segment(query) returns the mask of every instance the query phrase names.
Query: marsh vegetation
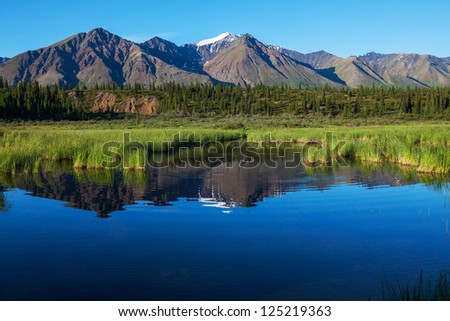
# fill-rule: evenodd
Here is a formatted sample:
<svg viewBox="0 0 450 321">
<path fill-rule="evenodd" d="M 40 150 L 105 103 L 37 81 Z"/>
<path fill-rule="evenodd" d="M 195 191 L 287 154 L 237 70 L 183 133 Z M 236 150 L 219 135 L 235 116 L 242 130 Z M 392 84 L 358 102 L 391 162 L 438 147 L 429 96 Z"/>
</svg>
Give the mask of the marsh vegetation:
<svg viewBox="0 0 450 321">
<path fill-rule="evenodd" d="M 306 144 L 315 144 L 315 148 L 309 148 L 307 158 L 316 164 L 326 164 L 325 147 L 330 147 L 334 157 L 338 156 L 343 158 L 378 163 L 389 162 L 411 167 L 419 172 L 438 173 L 445 174 L 450 172 L 450 124 L 425 124 L 415 123 L 403 125 L 361 126 L 336 126 L 330 125 L 319 127 L 289 128 L 271 127 L 269 122 L 256 118 L 252 124 L 251 119 L 214 126 L 214 122 L 180 120 L 178 126 L 168 127 L 158 126 L 158 120 L 151 119 L 136 127 L 132 122 L 78 122 L 66 124 L 24 123 L 3 124 L 0 142 L 0 168 L 5 171 L 39 171 L 43 165 L 53 162 L 69 162 L 74 168 L 103 168 L 102 163 L 106 160 L 104 152 L 104 144 L 111 141 L 118 142 L 121 149 L 128 148 L 131 143 L 138 142 L 144 144 L 151 142 L 151 152 L 166 152 L 170 145 L 173 149 L 189 146 L 194 143 L 221 142 L 243 140 L 250 143 L 273 142 L 287 142 L 302 146 Z M 127 167 L 131 169 L 141 167 L 138 150 L 130 150 L 131 160 Z M 326 141 L 327 133 L 332 133 L 332 141 Z M 129 136 L 129 141 L 124 140 L 124 132 Z M 334 148 L 338 143 L 340 148 Z"/>
</svg>

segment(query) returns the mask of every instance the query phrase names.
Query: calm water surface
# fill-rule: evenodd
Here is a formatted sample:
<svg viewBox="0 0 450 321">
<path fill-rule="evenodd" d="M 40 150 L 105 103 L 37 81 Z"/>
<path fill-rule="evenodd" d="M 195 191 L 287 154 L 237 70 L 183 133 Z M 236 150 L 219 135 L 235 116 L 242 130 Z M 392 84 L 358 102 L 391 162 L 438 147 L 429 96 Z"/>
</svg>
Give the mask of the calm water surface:
<svg viewBox="0 0 450 321">
<path fill-rule="evenodd" d="M 276 168 L 261 166 L 255 168 L 217 167 L 151 169 L 144 174 L 134 173 L 57 170 L 33 175 L 20 175 L 3 178 L 0 204 L 0 300 L 312 300 L 357 300 L 382 299 L 381 284 L 385 278 L 406 282 L 416 280 L 422 270 L 427 276 L 450 270 L 450 247 L 448 229 L 450 214 L 447 178 L 416 175 L 398 168 L 355 165 L 349 168 L 306 170 L 302 168 L 285 169 L 280 162 Z"/>
</svg>

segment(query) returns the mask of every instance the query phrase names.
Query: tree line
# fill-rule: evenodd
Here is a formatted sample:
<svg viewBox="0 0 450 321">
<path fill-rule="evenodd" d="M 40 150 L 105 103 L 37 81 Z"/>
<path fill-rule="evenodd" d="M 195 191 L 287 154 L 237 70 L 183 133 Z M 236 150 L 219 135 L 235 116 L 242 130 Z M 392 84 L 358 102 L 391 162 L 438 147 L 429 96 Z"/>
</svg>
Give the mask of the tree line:
<svg viewBox="0 0 450 321">
<path fill-rule="evenodd" d="M 99 92 L 109 92 L 127 97 L 145 95 L 155 96 L 159 101 L 158 113 L 183 115 L 187 117 L 195 115 L 263 115 L 268 116 L 285 114 L 295 116 L 314 115 L 349 118 L 368 117 L 388 117 L 394 115 L 413 115 L 420 118 L 450 119 L 450 88 L 406 88 L 384 87 L 336 88 L 327 86 L 320 88 L 290 88 L 284 85 L 276 87 L 260 85 L 244 87 L 218 84 L 213 86 L 196 84 L 185 85 L 172 83 L 146 88 L 138 84 L 119 86 L 115 84 L 94 85 L 93 89 L 78 85 L 74 88 L 65 86 L 41 86 L 36 82 L 20 83 L 16 86 L 11 86 L 0 76 L 0 116 L 4 119 L 34 119 L 38 120 L 49 119 L 85 119 L 95 116 L 91 112 L 92 101 Z"/>
<path fill-rule="evenodd" d="M 82 119 L 85 113 L 86 109 L 84 102 L 77 98 L 75 92 L 63 86 L 42 86 L 35 82 L 29 82 L 27 83 L 21 82 L 16 86 L 9 86 L 5 79 L 0 77 L 0 116 L 4 119 L 35 119 L 37 120 L 50 119 L 58 120 L 63 119 Z"/>
</svg>

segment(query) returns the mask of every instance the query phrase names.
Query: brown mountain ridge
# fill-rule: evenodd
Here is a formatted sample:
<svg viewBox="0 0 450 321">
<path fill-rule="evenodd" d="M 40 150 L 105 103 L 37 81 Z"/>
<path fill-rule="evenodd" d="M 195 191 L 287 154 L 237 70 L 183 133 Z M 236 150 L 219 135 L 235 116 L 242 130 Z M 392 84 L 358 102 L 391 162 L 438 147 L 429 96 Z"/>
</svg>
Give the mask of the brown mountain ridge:
<svg viewBox="0 0 450 321">
<path fill-rule="evenodd" d="M 47 47 L 22 53 L 10 59 L 0 61 L 0 75 L 13 85 L 23 81 L 37 81 L 43 85 L 57 84 L 74 86 L 78 84 L 89 86 L 112 83 L 120 85 L 139 83 L 145 86 L 156 85 L 172 82 L 183 84 L 199 83 L 206 84 L 219 82 L 243 86 L 261 84 L 315 87 L 327 85 L 336 87 L 383 86 L 415 87 L 450 86 L 450 58 L 440 58 L 429 55 L 407 54 L 385 54 L 369 53 L 365 55 L 342 58 L 323 51 L 305 54 L 278 46 L 266 45 L 248 34 L 242 35 L 224 34 L 218 37 L 197 43 L 180 46 L 156 36 L 144 43 L 138 44 L 115 35 L 102 28 L 98 28 L 86 33 L 80 33 Z"/>
</svg>

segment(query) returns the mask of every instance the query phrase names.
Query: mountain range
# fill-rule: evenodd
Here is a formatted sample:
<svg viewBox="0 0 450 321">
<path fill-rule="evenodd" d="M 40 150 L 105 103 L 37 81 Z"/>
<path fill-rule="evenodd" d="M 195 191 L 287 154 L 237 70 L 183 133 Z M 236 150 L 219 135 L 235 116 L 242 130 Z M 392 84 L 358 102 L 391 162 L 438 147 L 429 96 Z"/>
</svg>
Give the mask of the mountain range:
<svg viewBox="0 0 450 321">
<path fill-rule="evenodd" d="M 37 81 L 43 85 L 57 84 L 74 86 L 79 83 L 90 87 L 96 84 L 115 83 L 119 85 L 139 83 L 145 86 L 158 85 L 170 82 L 187 84 L 194 83 L 206 84 L 224 83 L 244 86 L 257 84 L 314 87 L 328 85 L 335 87 L 384 86 L 414 87 L 450 86 L 450 58 L 440 58 L 430 55 L 408 54 L 380 54 L 372 52 L 361 56 L 339 57 L 324 51 L 305 54 L 279 46 L 267 45 L 249 34 L 239 35 L 225 33 L 213 38 L 179 46 L 161 38 L 155 37 L 143 43 L 138 44 L 113 34 L 102 28 L 98 28 L 86 33 L 80 33 L 47 47 L 22 53 L 10 59 L 0 57 L 0 75 L 7 80 L 9 84 L 16 84 L 22 81 Z"/>
</svg>

